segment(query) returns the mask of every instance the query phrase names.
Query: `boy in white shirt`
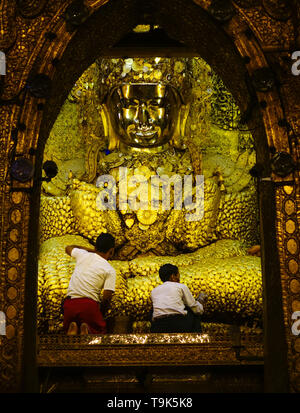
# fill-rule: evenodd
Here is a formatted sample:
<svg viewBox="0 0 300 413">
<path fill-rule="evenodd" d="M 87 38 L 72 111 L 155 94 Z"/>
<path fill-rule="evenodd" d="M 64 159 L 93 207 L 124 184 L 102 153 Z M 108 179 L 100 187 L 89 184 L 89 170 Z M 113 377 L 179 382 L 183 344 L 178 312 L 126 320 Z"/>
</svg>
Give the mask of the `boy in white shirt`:
<svg viewBox="0 0 300 413">
<path fill-rule="evenodd" d="M 177 266 L 170 264 L 166 264 L 160 267 L 159 272 L 160 278 L 164 283 L 153 289 L 151 293 L 151 297 L 153 305 L 152 321 L 151 326 L 151 332 L 156 333 L 168 333 L 201 332 L 201 324 L 200 315 L 204 312 L 203 305 L 194 299 L 189 289 L 185 284 L 181 284 L 179 271 Z"/>
</svg>

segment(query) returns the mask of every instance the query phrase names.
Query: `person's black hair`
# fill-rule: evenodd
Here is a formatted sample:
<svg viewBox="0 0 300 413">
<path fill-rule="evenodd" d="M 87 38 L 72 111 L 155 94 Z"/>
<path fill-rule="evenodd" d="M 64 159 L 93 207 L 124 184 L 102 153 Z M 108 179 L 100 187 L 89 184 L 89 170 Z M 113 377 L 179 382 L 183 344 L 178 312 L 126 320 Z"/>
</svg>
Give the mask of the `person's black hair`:
<svg viewBox="0 0 300 413">
<path fill-rule="evenodd" d="M 175 276 L 178 272 L 178 268 L 176 265 L 170 264 L 165 264 L 161 266 L 159 270 L 159 276 L 162 282 L 168 281 L 172 274 L 175 274 Z"/>
<path fill-rule="evenodd" d="M 101 233 L 97 238 L 96 242 L 95 247 L 98 252 L 101 252 L 105 253 L 110 249 L 115 247 L 115 239 L 111 234 L 107 233 Z"/>
</svg>

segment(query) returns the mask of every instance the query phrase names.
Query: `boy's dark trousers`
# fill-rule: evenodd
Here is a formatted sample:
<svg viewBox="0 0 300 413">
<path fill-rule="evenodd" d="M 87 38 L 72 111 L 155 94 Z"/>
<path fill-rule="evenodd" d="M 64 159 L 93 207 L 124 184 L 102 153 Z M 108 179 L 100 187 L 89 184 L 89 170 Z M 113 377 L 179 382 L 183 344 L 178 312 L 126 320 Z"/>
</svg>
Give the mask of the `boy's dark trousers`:
<svg viewBox="0 0 300 413">
<path fill-rule="evenodd" d="M 185 310 L 187 310 L 187 314 L 185 315 L 178 314 L 160 318 L 154 320 L 151 324 L 151 333 L 188 333 L 192 332 L 201 333 L 201 319 L 200 315 L 196 315 L 190 308 L 186 307 Z"/>
</svg>

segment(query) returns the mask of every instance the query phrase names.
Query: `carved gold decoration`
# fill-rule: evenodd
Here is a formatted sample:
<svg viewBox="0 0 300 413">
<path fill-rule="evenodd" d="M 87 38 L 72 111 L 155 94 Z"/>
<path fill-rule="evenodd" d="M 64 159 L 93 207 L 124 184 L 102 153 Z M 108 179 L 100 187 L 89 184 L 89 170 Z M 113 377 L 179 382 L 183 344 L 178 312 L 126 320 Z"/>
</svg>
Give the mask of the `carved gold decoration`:
<svg viewBox="0 0 300 413">
<path fill-rule="evenodd" d="M 293 294 L 296 294 L 300 292 L 300 284 L 299 280 L 296 279 L 292 279 L 290 283 L 290 289 Z"/>
<path fill-rule="evenodd" d="M 291 259 L 288 263 L 288 267 L 289 271 L 293 274 L 296 274 L 298 271 L 299 270 L 299 266 L 296 260 L 295 259 Z"/>
<path fill-rule="evenodd" d="M 300 353 L 300 338 L 297 338 L 294 343 L 294 350 L 298 353 Z"/>
<path fill-rule="evenodd" d="M 287 20 L 291 17 L 292 13 L 292 7 L 284 1 L 282 0 L 262 0 L 262 3 L 264 8 L 269 15 L 273 18 L 279 20 L 283 20 L 283 21 Z"/>
<path fill-rule="evenodd" d="M 9 2 L 6 0 L 2 2 L 1 9 L 2 17 L 0 21 L 0 49 L 3 50 L 7 49 L 13 45 L 16 39 L 16 27 L 15 16 L 16 12 L 15 1 L 11 2 L 10 7 L 7 7 L 8 4 L 3 4 Z"/>
<path fill-rule="evenodd" d="M 17 0 L 17 8 L 22 17 L 27 18 L 34 18 L 36 17 L 42 12 L 46 5 L 48 0 Z"/>
<path fill-rule="evenodd" d="M 300 301 L 298 300 L 294 300 L 292 303 L 292 310 L 293 312 L 300 311 Z"/>
<path fill-rule="evenodd" d="M 294 221 L 292 220 L 288 220 L 286 223 L 286 231 L 291 234 L 293 234 L 294 233 L 296 229 L 296 225 Z"/>
</svg>

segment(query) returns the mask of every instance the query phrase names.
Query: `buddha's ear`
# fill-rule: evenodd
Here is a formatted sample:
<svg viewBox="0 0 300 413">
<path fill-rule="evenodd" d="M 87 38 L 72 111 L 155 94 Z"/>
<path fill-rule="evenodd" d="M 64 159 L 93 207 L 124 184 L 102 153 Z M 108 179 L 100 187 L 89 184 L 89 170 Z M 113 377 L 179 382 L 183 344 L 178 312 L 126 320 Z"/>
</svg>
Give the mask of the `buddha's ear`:
<svg viewBox="0 0 300 413">
<path fill-rule="evenodd" d="M 123 99 L 124 98 L 123 93 L 121 87 L 119 87 L 115 90 L 117 90 L 118 95 L 120 99 Z"/>
<path fill-rule="evenodd" d="M 171 143 L 175 148 L 180 149 L 185 149 L 186 147 L 184 140 L 186 123 L 188 116 L 190 108 L 190 103 L 186 103 L 188 104 L 182 104 L 179 109 L 174 132 L 171 142 Z"/>
<path fill-rule="evenodd" d="M 120 142 L 116 133 L 112 125 L 112 124 L 109 111 L 106 103 L 102 103 L 100 111 L 101 117 L 103 124 L 105 137 L 108 141 L 108 148 L 111 152 L 112 151 L 119 148 Z"/>
</svg>

